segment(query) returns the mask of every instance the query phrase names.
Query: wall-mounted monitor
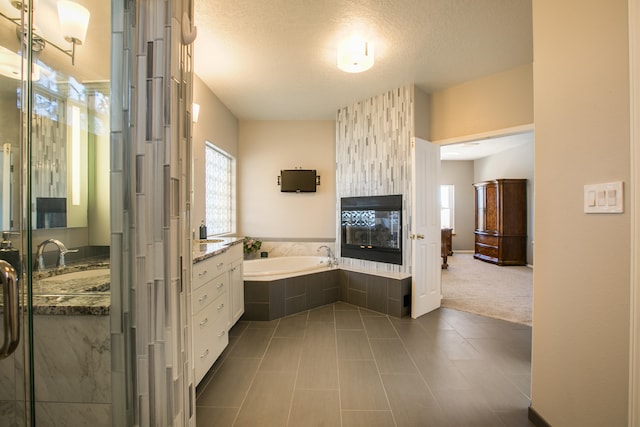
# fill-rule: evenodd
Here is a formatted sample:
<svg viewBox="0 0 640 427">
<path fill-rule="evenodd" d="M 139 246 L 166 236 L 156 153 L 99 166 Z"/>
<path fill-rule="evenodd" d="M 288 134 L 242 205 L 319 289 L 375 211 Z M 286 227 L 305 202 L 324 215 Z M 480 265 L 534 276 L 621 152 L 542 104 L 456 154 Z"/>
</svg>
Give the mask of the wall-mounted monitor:
<svg viewBox="0 0 640 427">
<path fill-rule="evenodd" d="M 293 170 L 280 170 L 280 180 L 281 192 L 316 192 L 317 179 L 316 170 L 295 169 Z"/>
</svg>

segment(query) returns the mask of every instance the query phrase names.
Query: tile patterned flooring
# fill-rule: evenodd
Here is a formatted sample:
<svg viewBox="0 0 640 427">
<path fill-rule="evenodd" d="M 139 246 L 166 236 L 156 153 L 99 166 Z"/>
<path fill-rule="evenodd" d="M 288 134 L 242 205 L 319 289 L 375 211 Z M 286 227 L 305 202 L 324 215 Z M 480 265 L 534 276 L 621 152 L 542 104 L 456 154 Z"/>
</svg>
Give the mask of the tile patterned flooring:
<svg viewBox="0 0 640 427">
<path fill-rule="evenodd" d="M 391 317 L 340 302 L 269 322 L 239 322 L 231 329 L 229 346 L 197 389 L 197 427 L 224 426 L 285 427 L 325 426 L 329 427 L 444 426 L 504 427 L 533 426 L 527 419 L 530 391 L 531 327 L 444 308 L 417 319 Z"/>
</svg>

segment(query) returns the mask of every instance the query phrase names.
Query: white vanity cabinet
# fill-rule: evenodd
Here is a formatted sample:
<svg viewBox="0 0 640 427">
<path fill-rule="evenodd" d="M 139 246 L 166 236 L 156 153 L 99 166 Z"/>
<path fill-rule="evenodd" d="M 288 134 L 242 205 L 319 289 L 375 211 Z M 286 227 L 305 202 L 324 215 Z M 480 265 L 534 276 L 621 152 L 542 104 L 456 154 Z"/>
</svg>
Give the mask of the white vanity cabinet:
<svg viewBox="0 0 640 427">
<path fill-rule="evenodd" d="M 201 380 L 224 349 L 228 344 L 229 294 L 229 278 L 227 257 L 223 254 L 195 263 L 193 269 L 192 294 L 192 323 L 193 355 L 196 379 L 196 384 Z"/>
<path fill-rule="evenodd" d="M 230 286 L 230 296 L 231 302 L 230 306 L 229 329 L 237 322 L 244 312 L 244 292 L 243 269 L 243 258 L 242 245 L 236 245 L 230 254 L 231 258 L 231 264 L 229 272 Z"/>
<path fill-rule="evenodd" d="M 196 378 L 196 383 L 199 383 L 228 344 L 228 331 L 238 320 L 244 312 L 243 250 L 242 244 L 234 244 L 219 254 L 201 260 L 194 263 L 192 273 L 191 303 L 192 307 L 192 326 L 193 360 Z"/>
</svg>

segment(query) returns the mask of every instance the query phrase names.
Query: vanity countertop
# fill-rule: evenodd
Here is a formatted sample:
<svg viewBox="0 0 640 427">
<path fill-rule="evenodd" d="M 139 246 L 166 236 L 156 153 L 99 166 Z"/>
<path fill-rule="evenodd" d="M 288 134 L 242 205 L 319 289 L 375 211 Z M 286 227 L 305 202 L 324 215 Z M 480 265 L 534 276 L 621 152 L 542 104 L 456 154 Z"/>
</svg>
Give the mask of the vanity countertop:
<svg viewBox="0 0 640 427">
<path fill-rule="evenodd" d="M 244 239 L 240 237 L 222 237 L 218 238 L 205 240 L 195 240 L 193 246 L 193 262 L 194 264 L 222 253 L 228 250 L 232 246 L 243 243 Z"/>
<path fill-rule="evenodd" d="M 108 260 L 97 260 L 92 262 L 75 265 L 69 265 L 61 269 L 50 269 L 33 272 L 33 315 L 109 315 L 110 307 L 110 281 Z M 222 237 L 213 239 L 201 240 L 195 240 L 193 246 L 193 264 L 226 252 L 230 247 L 242 243 L 244 239 L 240 237 Z M 94 274 L 81 272 L 100 270 Z M 0 312 L 2 312 L 2 304 L 0 304 Z M 21 290 L 26 288 L 21 285 Z"/>
</svg>

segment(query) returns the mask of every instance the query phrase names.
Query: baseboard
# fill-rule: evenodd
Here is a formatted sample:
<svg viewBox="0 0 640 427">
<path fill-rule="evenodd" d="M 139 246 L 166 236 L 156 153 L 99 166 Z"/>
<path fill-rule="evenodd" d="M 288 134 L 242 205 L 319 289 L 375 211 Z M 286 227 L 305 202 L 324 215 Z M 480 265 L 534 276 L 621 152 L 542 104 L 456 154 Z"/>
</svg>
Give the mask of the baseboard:
<svg viewBox="0 0 640 427">
<path fill-rule="evenodd" d="M 453 253 L 469 254 L 473 254 L 474 252 L 474 250 L 454 250 Z"/>
<path fill-rule="evenodd" d="M 530 405 L 528 408 L 528 419 L 537 427 L 553 427 L 536 411 Z"/>
</svg>

